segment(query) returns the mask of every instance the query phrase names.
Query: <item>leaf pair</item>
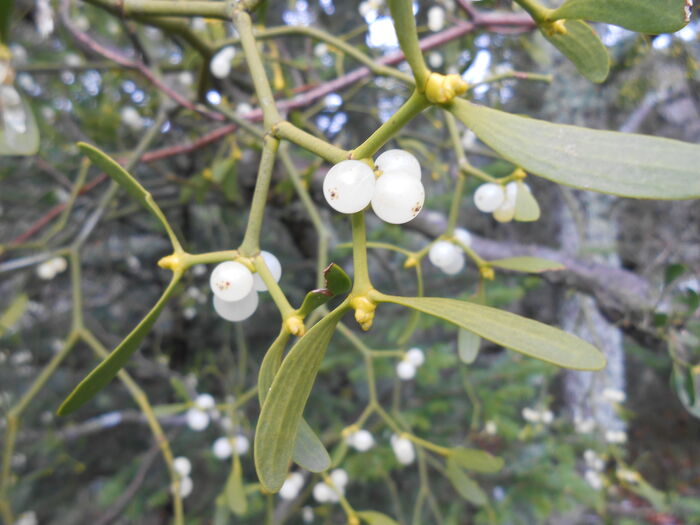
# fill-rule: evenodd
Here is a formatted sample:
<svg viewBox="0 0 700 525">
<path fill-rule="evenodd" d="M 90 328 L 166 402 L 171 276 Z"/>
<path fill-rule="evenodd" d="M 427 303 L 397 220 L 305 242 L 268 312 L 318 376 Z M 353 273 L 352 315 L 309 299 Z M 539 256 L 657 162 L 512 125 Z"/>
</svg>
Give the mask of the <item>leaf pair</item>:
<svg viewBox="0 0 700 525">
<path fill-rule="evenodd" d="M 254 446 L 254 460 L 259 479 L 264 488 L 271 492 L 277 492 L 285 481 L 291 461 L 294 455 L 299 431 L 303 431 L 302 414 L 310 394 L 327 347 L 332 337 L 338 322 L 347 309 L 347 304 L 344 302 L 312 327 L 305 335 L 298 340 L 281 363 L 264 398 L 256 430 Z M 265 381 L 269 381 L 270 373 L 265 372 Z M 259 385 L 260 390 L 265 389 L 264 385 Z M 281 352 L 278 347 L 274 352 Z"/>
<path fill-rule="evenodd" d="M 700 146 L 675 140 L 635 134 L 593 130 L 575 126 L 556 124 L 511 114 L 458 99 L 448 109 L 489 146 L 505 159 L 531 173 L 567 186 L 625 197 L 656 199 L 691 199 L 700 197 Z"/>
</svg>

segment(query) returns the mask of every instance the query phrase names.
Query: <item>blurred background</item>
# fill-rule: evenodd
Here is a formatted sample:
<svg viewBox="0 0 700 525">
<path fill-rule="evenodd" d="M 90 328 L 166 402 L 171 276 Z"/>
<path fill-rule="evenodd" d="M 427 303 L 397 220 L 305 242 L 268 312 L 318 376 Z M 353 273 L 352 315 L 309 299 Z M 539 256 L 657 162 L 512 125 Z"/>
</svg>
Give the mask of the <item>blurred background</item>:
<svg viewBox="0 0 700 525">
<path fill-rule="evenodd" d="M 151 131 L 151 141 L 132 172 L 152 194 L 190 253 L 234 249 L 241 242 L 260 155 L 260 139 L 172 101 L 143 74 L 148 70 L 185 100 L 205 103 L 208 112 L 254 120 L 257 104 L 242 53 L 230 23 L 200 18 L 155 27 L 115 16 L 89 2 L 16 0 L 7 39 L 16 88 L 31 108 L 41 140 L 37 156 L 0 156 L 0 430 L 3 447 L 3 518 L 19 524 L 160 524 L 172 520 L 170 479 L 145 414 L 134 401 L 134 390 L 115 380 L 75 415 L 55 417 L 58 404 L 99 361 L 88 344 L 70 340 L 77 291 L 82 298 L 82 324 L 108 351 L 115 347 L 156 302 L 170 276 L 155 263 L 170 251 L 167 239 L 153 218 L 123 192 L 106 201 L 108 182 L 83 164 L 75 143 L 83 140 L 125 160 Z M 480 182 L 469 178 L 457 225 L 472 232 L 472 247 L 486 259 L 525 254 L 561 260 L 568 269 L 535 277 L 503 272 L 485 284 L 487 303 L 574 332 L 605 351 L 610 366 L 598 373 L 566 372 L 484 342 L 472 363 L 459 358 L 457 329 L 424 316 L 410 340 L 397 344 L 411 317 L 406 311 L 384 305 L 363 342 L 377 351 L 421 347 L 427 358 L 412 381 L 398 379 L 395 359 L 374 360 L 379 402 L 422 437 L 447 446 L 466 444 L 504 457 L 506 465 L 500 473 L 473 475 L 487 501 L 458 494 L 435 460 L 403 465 L 391 449 L 391 431 L 377 418 L 366 423 L 376 443 L 369 451 L 344 450 L 342 430 L 357 419 L 369 400 L 363 356 L 343 337 L 334 337 L 304 415 L 348 472 L 346 496 L 355 508 L 380 510 L 402 523 L 602 524 L 613 523 L 700 524 L 700 324 L 697 312 L 700 283 L 700 204 L 696 201 L 668 202 L 628 200 L 568 189 L 535 177 L 527 178 L 544 212 L 539 222 L 501 224 L 476 209 L 471 196 Z M 174 456 L 190 459 L 192 488 L 184 500 L 186 523 L 345 523 L 341 506 L 314 499 L 315 477 L 305 472 L 303 485 L 291 499 L 260 494 L 249 449 L 259 409 L 254 390 L 261 359 L 276 334 L 279 315 L 268 295 L 246 323 L 227 323 L 212 311 L 208 268 L 197 267 L 187 275 L 126 370 L 150 402 Z M 468 95 L 482 104 L 557 122 L 700 142 L 700 43 L 696 9 L 690 25 L 675 34 L 650 37 L 602 24 L 594 25 L 612 56 L 611 76 L 601 85 L 588 82 L 527 23 L 527 15 L 509 1 L 458 2 L 448 0 L 413 2 L 420 34 L 432 47 L 425 53 L 432 70 L 460 74 L 473 86 Z M 344 148 L 353 148 L 389 117 L 410 94 L 409 87 L 390 77 L 363 74 L 331 91 L 322 88 L 362 66 L 341 51 L 305 34 L 278 34 L 260 41 L 276 97 L 293 102 L 287 120 Z M 417 251 L 444 231 L 458 167 L 442 113 L 434 107 L 413 121 L 390 145 L 411 151 L 421 162 L 427 197 L 422 215 L 405 226 L 389 226 L 368 214 L 369 239 Z M 399 49 L 384 1 L 287 0 L 266 3 L 254 20 L 267 27 L 300 26 L 322 29 L 377 59 Z M 318 235 L 281 162 L 276 165 L 261 245 L 282 261 L 281 286 L 295 306 L 317 282 Z M 289 150 L 329 234 L 328 257 L 351 273 L 350 222 L 326 206 L 319 186 L 330 165 L 295 146 Z M 416 293 L 415 271 L 403 268 L 403 254 L 373 248 L 369 265 L 376 288 L 390 293 Z M 426 295 L 467 298 L 476 292 L 481 278 L 473 265 L 450 277 L 426 261 L 422 265 Z M 224 500 L 232 462 L 213 442 L 231 435 L 240 455 L 247 512 L 234 516 Z M 496 177 L 513 171 L 467 130 L 460 128 L 461 146 L 473 164 Z M 454 34 L 477 13 L 520 17 L 518 25 L 480 25 Z M 202 407 L 209 423 L 197 431 L 188 410 L 203 392 L 214 397 L 216 409 Z M 233 46 L 220 70 L 212 71 L 207 62 L 228 38 Z M 36 393 L 31 387 L 48 365 L 51 374 Z"/>
</svg>

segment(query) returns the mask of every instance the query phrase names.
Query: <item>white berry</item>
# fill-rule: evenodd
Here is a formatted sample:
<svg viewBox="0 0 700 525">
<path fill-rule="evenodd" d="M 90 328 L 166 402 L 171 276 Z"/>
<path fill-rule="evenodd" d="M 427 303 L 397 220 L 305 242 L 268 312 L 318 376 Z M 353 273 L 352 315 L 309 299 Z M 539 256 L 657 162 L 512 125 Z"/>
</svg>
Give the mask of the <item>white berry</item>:
<svg viewBox="0 0 700 525">
<path fill-rule="evenodd" d="M 499 184 L 491 183 L 487 183 L 479 186 L 474 195 L 474 202 L 478 210 L 487 213 L 491 213 L 498 209 L 505 201 L 505 193 L 503 187 Z"/>
<path fill-rule="evenodd" d="M 207 393 L 202 393 L 197 396 L 194 402 L 197 407 L 202 410 L 209 410 L 214 408 L 216 404 L 214 397 Z"/>
<path fill-rule="evenodd" d="M 416 368 L 414 364 L 407 360 L 402 360 L 397 364 L 396 369 L 397 376 L 402 380 L 406 381 L 410 380 L 414 378 L 416 373 Z"/>
<path fill-rule="evenodd" d="M 192 493 L 193 489 L 193 480 L 189 477 L 183 477 L 180 481 L 180 490 L 179 490 L 181 498 L 186 498 Z"/>
<path fill-rule="evenodd" d="M 217 439 L 212 446 L 212 450 L 215 456 L 219 459 L 225 459 L 231 456 L 232 452 L 232 447 L 231 442 L 229 438 L 224 436 Z"/>
<path fill-rule="evenodd" d="M 186 416 L 186 421 L 189 428 L 195 431 L 202 431 L 209 425 L 210 419 L 209 415 L 205 412 L 197 408 L 192 408 L 187 411 Z"/>
<path fill-rule="evenodd" d="M 239 434 L 233 438 L 233 445 L 234 449 L 238 455 L 243 455 L 247 453 L 250 448 L 250 444 L 249 440 L 244 434 Z"/>
<path fill-rule="evenodd" d="M 496 221 L 504 223 L 510 222 L 514 219 L 517 194 L 517 185 L 514 181 L 506 185 L 505 192 L 505 198 L 502 204 L 493 212 L 493 216 Z"/>
<path fill-rule="evenodd" d="M 216 296 L 213 299 L 213 306 L 218 315 L 227 320 L 233 322 L 239 322 L 244 320 L 251 316 L 255 311 L 259 303 L 259 298 L 258 294 L 255 290 L 251 290 L 249 294 L 241 300 L 235 301 L 225 301 Z"/>
<path fill-rule="evenodd" d="M 190 460 L 186 457 L 182 456 L 178 456 L 173 461 L 173 468 L 181 478 L 188 477 L 191 472 L 191 468 L 192 468 Z"/>
<path fill-rule="evenodd" d="M 352 447 L 361 452 L 364 452 L 370 449 L 374 446 L 374 439 L 371 433 L 365 429 L 361 429 L 349 436 L 349 443 Z"/>
<path fill-rule="evenodd" d="M 463 253 L 459 253 L 458 257 L 457 257 L 447 265 L 440 267 L 443 272 L 448 275 L 455 275 L 463 269 L 465 265 L 465 258 Z"/>
<path fill-rule="evenodd" d="M 376 166 L 383 172 L 401 172 L 414 177 L 419 180 L 421 179 L 421 169 L 420 164 L 414 155 L 406 151 L 398 149 L 384 151 L 375 161 Z"/>
<path fill-rule="evenodd" d="M 461 249 L 451 242 L 445 241 L 438 241 L 432 245 L 428 253 L 428 257 L 431 263 L 439 268 L 451 265 L 462 255 Z"/>
<path fill-rule="evenodd" d="M 323 189 L 325 197 L 329 205 L 338 212 L 349 214 L 361 211 L 369 204 L 375 189 L 375 176 L 373 170 L 363 162 L 355 160 L 345 160 L 333 166 L 327 173 L 324 179 Z"/>
<path fill-rule="evenodd" d="M 231 68 L 231 63 L 236 53 L 234 46 L 227 46 L 218 51 L 210 61 L 210 71 L 213 76 L 220 79 L 225 78 L 230 74 Z"/>
<path fill-rule="evenodd" d="M 303 486 L 303 477 L 299 472 L 294 472 L 289 475 L 283 484 L 278 493 L 281 498 L 285 500 L 291 500 L 295 499 L 298 495 L 300 491 Z"/>
<path fill-rule="evenodd" d="M 226 261 L 217 265 L 212 272 L 210 279 L 210 287 L 215 295 L 224 301 L 237 301 L 242 299 L 248 295 L 253 288 L 253 276 L 250 270 L 242 264 L 234 261 Z"/>
<path fill-rule="evenodd" d="M 325 483 L 321 482 L 315 485 L 313 489 L 313 496 L 316 501 L 320 503 L 334 502 L 339 500 L 338 496 L 334 490 L 329 486 Z"/>
<path fill-rule="evenodd" d="M 399 463 L 406 465 L 411 464 L 415 459 L 415 450 L 410 440 L 406 438 L 395 435 L 392 435 L 391 440 L 391 445 Z"/>
<path fill-rule="evenodd" d="M 265 251 L 261 251 L 260 254 L 264 259 L 265 263 L 276 282 L 278 282 L 281 276 L 282 270 L 280 262 L 272 253 Z M 267 291 L 267 287 L 258 273 L 253 274 L 254 284 L 254 289 L 257 291 Z"/>
<path fill-rule="evenodd" d="M 465 229 L 461 228 L 454 229 L 454 237 L 460 242 L 466 246 L 471 247 L 472 237 L 470 232 Z"/>
<path fill-rule="evenodd" d="M 406 352 L 405 359 L 415 366 L 419 367 L 423 365 L 425 361 L 425 357 L 424 352 L 419 348 L 415 347 L 410 349 Z"/>
<path fill-rule="evenodd" d="M 374 193 L 371 200 L 372 208 L 376 215 L 385 222 L 393 224 L 403 224 L 415 218 L 422 209 L 425 197 L 424 188 L 420 180 L 405 173 L 392 171 L 384 173 L 377 181 Z"/>
<path fill-rule="evenodd" d="M 444 27 L 445 23 L 445 12 L 443 8 L 438 6 L 433 6 L 428 10 L 427 17 L 427 24 L 430 30 L 434 32 L 440 31 Z"/>
<path fill-rule="evenodd" d="M 334 484 L 336 488 L 342 492 L 349 480 L 348 473 L 344 469 L 335 469 L 330 473 L 330 477 Z"/>
</svg>

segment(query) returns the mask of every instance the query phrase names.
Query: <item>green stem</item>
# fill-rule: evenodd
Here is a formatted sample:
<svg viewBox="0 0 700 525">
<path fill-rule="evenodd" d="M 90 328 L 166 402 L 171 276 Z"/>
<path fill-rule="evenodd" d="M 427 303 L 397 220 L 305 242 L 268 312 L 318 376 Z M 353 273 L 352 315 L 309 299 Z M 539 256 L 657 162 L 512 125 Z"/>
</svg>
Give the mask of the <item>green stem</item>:
<svg viewBox="0 0 700 525">
<path fill-rule="evenodd" d="M 426 97 L 419 90 L 414 90 L 412 94 L 398 110 L 357 148 L 351 152 L 351 158 L 356 159 L 362 159 L 370 157 L 406 125 L 406 124 L 430 105 Z"/>
<path fill-rule="evenodd" d="M 255 257 L 254 262 L 255 267 L 258 273 L 267 287 L 270 294 L 284 320 L 285 320 L 295 313 L 295 309 L 291 306 L 282 290 L 270 272 L 262 256 L 259 255 Z"/>
<path fill-rule="evenodd" d="M 418 91 L 422 93 L 424 91 L 430 72 L 425 63 L 419 42 L 415 18 L 413 14 L 413 9 L 412 0 L 389 0 L 389 6 L 400 46 L 413 73 Z"/>
<path fill-rule="evenodd" d="M 252 22 L 249 14 L 241 10 L 235 10 L 233 14 L 233 23 L 240 36 L 241 42 L 256 94 L 263 112 L 263 122 L 265 131 L 270 131 L 274 125 L 282 119 L 277 109 L 265 68 L 262 61 L 252 29 Z M 188 5 L 195 2 L 177 2 L 181 5 Z M 211 4 L 209 1 L 204 3 Z M 211 2 L 218 4 L 220 2 Z"/>
<path fill-rule="evenodd" d="M 228 19 L 230 6 L 229 2 L 216 2 L 196 0 L 190 0 L 186 2 L 162 0 L 122 0 L 121 6 L 123 15 L 127 16 L 140 15 L 150 15 L 174 17 L 200 17 L 224 19 Z"/>
<path fill-rule="evenodd" d="M 349 152 L 331 144 L 322 139 L 318 138 L 287 121 L 283 121 L 276 124 L 271 132 L 278 138 L 287 140 L 319 156 L 325 160 L 334 164 L 347 159 L 351 156 Z"/>
<path fill-rule="evenodd" d="M 352 295 L 364 295 L 365 292 L 372 288 L 368 267 L 366 239 L 366 232 L 364 210 L 351 215 L 352 228 L 353 250 L 354 278 L 354 283 Z"/>
<path fill-rule="evenodd" d="M 530 14 L 535 22 L 539 24 L 546 22 L 549 14 L 553 10 L 545 7 L 534 0 L 515 0 L 522 8 Z"/>
<path fill-rule="evenodd" d="M 250 210 L 247 227 L 243 241 L 239 249 L 242 254 L 246 256 L 251 256 L 256 255 L 259 251 L 259 242 L 267 199 L 277 150 L 279 145 L 279 140 L 271 136 L 266 136 L 264 143 L 256 184 Z"/>
<path fill-rule="evenodd" d="M 160 450 L 167 467 L 172 487 L 173 508 L 175 525 L 184 525 L 184 518 L 183 503 L 179 492 L 180 478 L 174 467 L 174 458 L 167 438 L 157 418 L 146 394 L 125 370 L 120 370 L 118 376 L 143 414 L 151 431 L 154 440 Z M 110 353 L 89 330 L 82 330 L 81 337 L 99 358 L 106 359 Z"/>
</svg>

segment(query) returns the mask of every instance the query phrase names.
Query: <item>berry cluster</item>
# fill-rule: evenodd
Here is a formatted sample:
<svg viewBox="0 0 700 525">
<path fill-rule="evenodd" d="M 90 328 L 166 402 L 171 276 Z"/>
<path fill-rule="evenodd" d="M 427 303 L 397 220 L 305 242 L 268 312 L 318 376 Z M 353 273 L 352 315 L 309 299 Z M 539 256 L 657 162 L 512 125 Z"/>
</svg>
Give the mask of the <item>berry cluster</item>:
<svg viewBox="0 0 700 525">
<path fill-rule="evenodd" d="M 414 462 L 415 458 L 415 449 L 412 442 L 408 438 L 393 434 L 390 439 L 391 446 L 398 461 L 400 463 L 404 465 L 408 465 Z"/>
<path fill-rule="evenodd" d="M 333 484 L 333 487 L 324 482 L 320 482 L 315 485 L 313 489 L 313 497 L 320 503 L 338 502 L 341 495 L 344 495 L 349 479 L 347 472 L 343 469 L 334 469 L 329 476 Z"/>
<path fill-rule="evenodd" d="M 535 220 L 534 216 L 527 214 L 520 216 L 516 205 L 519 197 L 520 192 L 528 192 L 525 196 L 537 206 L 536 202 L 532 196 L 530 187 L 522 181 L 513 181 L 508 183 L 504 186 L 497 183 L 487 183 L 478 187 L 474 195 L 474 201 L 477 208 L 481 211 L 487 213 L 492 213 L 494 219 L 499 222 L 504 223 L 511 222 L 513 219 L 526 221 Z M 539 208 L 536 215 L 539 216 Z"/>
<path fill-rule="evenodd" d="M 454 275 L 461 271 L 465 264 L 465 258 L 463 249 L 451 241 L 441 240 L 434 243 L 429 250 L 428 257 L 431 263 L 443 271 L 446 275 Z M 465 229 L 459 228 L 454 230 L 454 238 L 461 244 L 467 247 L 471 246 L 471 234 Z"/>
<path fill-rule="evenodd" d="M 360 452 L 366 452 L 374 446 L 375 442 L 372 434 L 367 430 L 363 429 L 359 429 L 345 436 L 345 440 L 348 445 Z"/>
<path fill-rule="evenodd" d="M 333 209 L 345 214 L 352 214 L 363 210 L 371 203 L 372 209 L 379 218 L 388 223 L 395 224 L 403 224 L 415 218 L 421 210 L 425 199 L 425 193 L 421 178 L 421 169 L 418 160 L 407 151 L 396 149 L 386 151 L 379 156 L 375 163 L 381 174 L 377 179 L 373 170 L 363 162 L 355 160 L 345 160 L 333 166 L 325 176 L 323 187 L 326 200 Z"/>
<path fill-rule="evenodd" d="M 173 467 L 179 478 L 180 485 L 179 490 L 180 496 L 184 498 L 188 497 L 191 493 L 193 489 L 193 482 L 190 476 L 192 468 L 190 460 L 187 457 L 182 456 L 174 458 L 173 462 Z"/>
<path fill-rule="evenodd" d="M 257 308 L 259 301 L 258 292 L 267 291 L 267 287 L 258 273 L 253 274 L 244 264 L 233 261 L 226 261 L 216 266 L 210 275 L 210 286 L 214 295 L 213 304 L 215 311 L 223 318 L 229 321 L 236 322 L 245 320 L 253 314 Z M 282 270 L 280 262 L 273 254 L 261 250 L 261 255 L 276 282 L 280 280 Z"/>
<path fill-rule="evenodd" d="M 422 350 L 418 348 L 410 348 L 405 354 L 402 360 L 397 363 L 396 370 L 397 376 L 402 380 L 407 381 L 413 379 L 415 376 L 417 369 L 425 363 L 425 356 Z"/>
</svg>

